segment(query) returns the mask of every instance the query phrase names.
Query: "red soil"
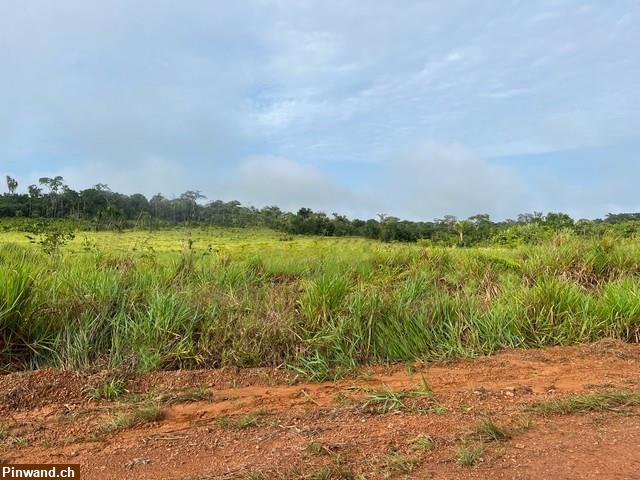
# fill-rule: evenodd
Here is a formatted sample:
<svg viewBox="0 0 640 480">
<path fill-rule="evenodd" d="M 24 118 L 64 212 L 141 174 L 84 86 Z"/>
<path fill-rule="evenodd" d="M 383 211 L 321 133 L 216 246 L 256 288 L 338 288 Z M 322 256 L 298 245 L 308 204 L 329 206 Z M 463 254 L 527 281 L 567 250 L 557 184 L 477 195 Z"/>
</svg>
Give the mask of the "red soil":
<svg viewBox="0 0 640 480">
<path fill-rule="evenodd" d="M 87 400 L 87 386 L 96 385 L 108 372 L 90 375 L 48 370 L 0 376 L 0 424 L 10 427 L 0 438 L 0 461 L 18 463 L 80 463 L 84 479 L 282 479 L 311 478 L 558 479 L 640 479 L 640 407 L 619 408 L 583 413 L 543 415 L 526 411 L 528 406 L 544 400 L 605 391 L 637 391 L 640 386 L 640 346 L 604 340 L 592 345 L 534 350 L 506 351 L 490 357 L 424 365 L 365 368 L 361 375 L 333 383 L 311 384 L 298 382 L 290 373 L 267 369 L 164 372 L 130 377 L 126 387 L 131 394 L 150 392 L 181 403 L 163 403 L 163 420 L 104 433 L 100 428 L 117 412 L 126 411 L 145 400 L 128 395 L 115 402 Z M 406 398 L 405 407 L 377 415 L 367 395 L 373 390 L 413 391 L 425 377 L 433 392 L 432 397 Z M 486 418 L 513 431 L 512 437 L 501 441 L 483 441 L 473 436 L 474 428 Z M 463 446 L 481 445 L 483 452 L 475 467 L 465 467 L 457 462 L 457 451 Z M 195 387 L 207 390 L 213 398 L 189 402 L 176 396 Z M 428 435 L 436 442 L 431 450 L 418 450 L 413 443 L 418 435 Z M 239 429 L 243 420 L 250 425 Z"/>
</svg>

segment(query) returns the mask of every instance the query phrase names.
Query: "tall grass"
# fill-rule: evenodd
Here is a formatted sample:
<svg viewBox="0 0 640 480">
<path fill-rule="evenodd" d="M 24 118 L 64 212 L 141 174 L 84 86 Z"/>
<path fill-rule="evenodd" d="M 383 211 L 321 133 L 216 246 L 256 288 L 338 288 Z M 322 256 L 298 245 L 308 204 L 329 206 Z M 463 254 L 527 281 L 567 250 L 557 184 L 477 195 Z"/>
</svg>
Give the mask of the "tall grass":
<svg viewBox="0 0 640 480">
<path fill-rule="evenodd" d="M 580 240 L 563 234 L 546 245 L 505 248 L 452 249 L 376 243 L 359 239 L 302 239 L 283 241 L 259 236 L 254 239 L 215 231 L 215 235 L 200 231 L 193 249 L 185 250 L 174 232 L 148 240 L 133 232 L 109 236 L 109 244 L 92 241 L 92 249 L 79 249 L 73 242 L 58 255 L 48 256 L 31 246 L 0 243 L 0 363 L 7 369 L 43 367 L 92 368 L 132 365 L 139 370 L 205 367 L 289 365 L 313 379 L 326 379 L 364 363 L 468 356 L 489 353 L 505 348 L 572 344 L 609 336 L 636 343 L 640 338 L 640 243 L 635 240 Z"/>
</svg>

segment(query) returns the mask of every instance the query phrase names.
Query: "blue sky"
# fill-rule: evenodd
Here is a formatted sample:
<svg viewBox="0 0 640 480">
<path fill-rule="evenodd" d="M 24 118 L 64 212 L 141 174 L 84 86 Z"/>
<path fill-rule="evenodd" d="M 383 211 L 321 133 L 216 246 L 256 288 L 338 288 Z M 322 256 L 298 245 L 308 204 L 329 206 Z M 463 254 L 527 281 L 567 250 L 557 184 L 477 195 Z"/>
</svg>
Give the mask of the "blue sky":
<svg viewBox="0 0 640 480">
<path fill-rule="evenodd" d="M 188 189 L 199 189 L 210 198 L 233 199 L 258 206 L 276 204 L 292 210 L 303 206 L 367 217 L 381 212 L 416 219 L 488 213 L 497 218 L 512 217 L 520 212 L 562 210 L 579 217 L 640 210 L 638 149 L 640 142 L 640 7 L 638 0 L 416 1 L 304 1 L 112 0 L 98 3 L 78 0 L 2 0 L 0 8 L 0 173 L 16 176 L 23 187 L 42 176 L 60 174 L 76 189 L 103 181 L 119 192 L 176 195 Z"/>
</svg>

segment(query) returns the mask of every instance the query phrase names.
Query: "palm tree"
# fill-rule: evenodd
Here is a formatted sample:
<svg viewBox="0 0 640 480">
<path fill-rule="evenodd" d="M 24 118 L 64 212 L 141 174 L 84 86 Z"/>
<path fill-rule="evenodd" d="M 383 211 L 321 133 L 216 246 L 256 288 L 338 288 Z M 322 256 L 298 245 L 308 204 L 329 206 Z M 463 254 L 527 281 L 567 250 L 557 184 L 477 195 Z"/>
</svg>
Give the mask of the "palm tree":
<svg viewBox="0 0 640 480">
<path fill-rule="evenodd" d="M 6 181 L 8 189 L 10 195 L 14 195 L 18 186 L 18 182 L 14 179 L 11 177 L 7 175 L 6 177 Z"/>
</svg>

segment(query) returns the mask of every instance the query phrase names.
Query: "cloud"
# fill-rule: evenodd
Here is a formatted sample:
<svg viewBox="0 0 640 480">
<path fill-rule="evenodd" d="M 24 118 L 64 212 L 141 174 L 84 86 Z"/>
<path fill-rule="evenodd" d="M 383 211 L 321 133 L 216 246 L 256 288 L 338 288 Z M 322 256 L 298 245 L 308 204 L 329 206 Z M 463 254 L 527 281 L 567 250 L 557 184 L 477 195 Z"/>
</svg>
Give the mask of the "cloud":
<svg viewBox="0 0 640 480">
<path fill-rule="evenodd" d="M 640 140 L 636 125 L 640 124 L 640 54 L 635 46 L 640 42 L 640 5 L 632 1 L 512 2 L 506 9 L 502 0 L 431 2 L 404 0 L 398 2 L 254 0 L 238 2 L 148 0 L 89 3 L 80 0 L 0 1 L 0 170 L 24 178 L 60 171 L 81 184 L 104 182 L 128 191 L 164 190 L 167 194 L 197 188 L 213 197 L 223 195 L 264 205 L 279 200 L 295 207 L 311 202 L 327 210 L 363 212 L 391 211 L 400 216 L 422 216 L 482 210 L 508 215 L 544 203 L 577 209 L 579 200 L 598 207 L 580 192 L 589 191 L 585 183 L 575 182 L 559 157 L 542 172 L 525 174 L 526 155 L 627 145 Z M 588 186 L 592 191 L 617 193 L 614 185 L 625 180 L 607 176 Z M 287 182 L 284 196 L 272 185 L 262 185 L 261 178 Z M 626 195 L 611 202 L 630 209 L 636 202 Z M 622 165 L 620 150 L 602 166 Z"/>
<path fill-rule="evenodd" d="M 238 192 L 242 192 L 240 198 L 244 203 L 262 206 L 276 205 L 282 208 L 294 211 L 302 207 L 309 207 L 329 213 L 336 212 L 354 215 L 361 214 L 370 209 L 371 205 L 364 194 L 360 194 L 352 189 L 341 185 L 333 177 L 322 172 L 311 165 L 307 165 L 284 158 L 269 156 L 254 156 L 244 160 L 238 167 L 233 176 L 221 186 L 221 191 L 231 198 L 238 198 Z"/>
<path fill-rule="evenodd" d="M 531 205 L 530 196 L 526 184 L 514 169 L 508 166 L 491 162 L 458 145 L 441 145 L 427 142 L 410 149 L 392 162 L 393 167 L 388 167 L 381 190 L 387 192 L 387 204 L 393 205 L 395 212 L 402 212 L 414 219 L 430 219 L 447 214 L 465 217 L 480 213 L 486 213 L 503 218 L 517 211 L 524 211 Z"/>
<path fill-rule="evenodd" d="M 67 184 L 79 189 L 88 188 L 98 183 L 105 183 L 111 187 L 113 191 L 135 193 L 141 193 L 150 196 L 160 192 L 167 196 L 177 196 L 185 190 L 175 188 L 187 184 L 189 175 L 181 165 L 156 156 L 150 156 L 124 168 L 115 168 L 111 162 L 87 162 L 72 168 L 66 168 L 51 171 L 50 176 L 61 175 Z M 37 178 L 35 172 L 33 178 Z"/>
<path fill-rule="evenodd" d="M 0 28 L 3 47 L 0 51 L 3 74 L 0 78 L 0 101 L 7 107 L 0 119 L 0 141 L 12 158 L 34 163 L 55 155 L 58 166 L 82 162 L 108 162 L 117 167 L 145 162 L 148 157 L 156 156 L 195 166 L 206 160 L 217 159 L 223 164 L 243 141 L 241 119 L 246 113 L 241 101 L 251 80 L 246 74 L 256 40 L 251 38 L 251 11 L 239 11 L 229 6 L 221 10 L 206 2 L 194 2 L 190 8 L 179 8 L 170 2 L 139 1 L 134 7 L 130 2 L 117 1 L 88 8 L 85 2 L 63 0 L 29 5 L 25 2 L 4 2 L 0 7 Z M 230 25 L 245 24 L 248 43 L 234 43 L 237 33 Z"/>
</svg>

